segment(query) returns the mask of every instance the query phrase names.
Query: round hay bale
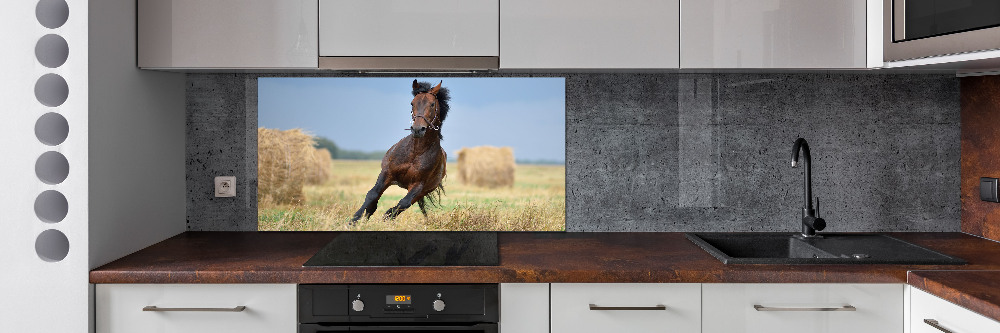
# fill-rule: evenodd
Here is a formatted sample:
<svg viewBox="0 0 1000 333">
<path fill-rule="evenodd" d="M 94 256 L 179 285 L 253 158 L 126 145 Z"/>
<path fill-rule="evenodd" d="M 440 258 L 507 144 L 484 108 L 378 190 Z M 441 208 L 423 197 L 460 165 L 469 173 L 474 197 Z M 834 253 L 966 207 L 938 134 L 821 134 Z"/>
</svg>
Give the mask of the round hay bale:
<svg viewBox="0 0 1000 333">
<path fill-rule="evenodd" d="M 301 203 L 303 199 L 302 187 L 306 180 L 310 161 L 314 159 L 315 151 L 313 147 L 313 138 L 299 129 L 295 129 L 284 131 L 274 129 L 258 128 L 258 202 L 264 201 L 279 204 L 294 204 Z"/>
<path fill-rule="evenodd" d="M 312 153 L 307 162 L 307 172 L 305 180 L 306 184 L 315 185 L 323 184 L 330 179 L 333 167 L 333 162 L 331 153 L 326 148 L 314 148 Z"/>
<path fill-rule="evenodd" d="M 514 177 L 516 165 L 512 148 L 507 147 L 479 146 L 470 148 L 464 147 L 457 152 L 458 176 L 460 182 L 464 184 L 487 188 L 512 187 L 514 183 Z"/>
</svg>

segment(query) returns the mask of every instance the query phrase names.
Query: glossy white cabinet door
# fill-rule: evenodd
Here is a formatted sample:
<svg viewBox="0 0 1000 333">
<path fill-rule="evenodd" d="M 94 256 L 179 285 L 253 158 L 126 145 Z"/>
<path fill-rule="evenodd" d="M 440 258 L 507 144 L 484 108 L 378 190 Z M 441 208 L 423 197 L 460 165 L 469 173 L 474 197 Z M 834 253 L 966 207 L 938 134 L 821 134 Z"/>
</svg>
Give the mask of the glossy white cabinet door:
<svg viewBox="0 0 1000 333">
<path fill-rule="evenodd" d="M 910 323 L 911 333 L 941 333 L 942 331 L 926 323 L 925 319 L 935 320 L 940 327 L 955 333 L 1000 332 L 1000 323 L 918 289 L 910 287 Z"/>
<path fill-rule="evenodd" d="M 681 68 L 866 68 L 867 30 L 867 0 L 681 0 Z"/>
<path fill-rule="evenodd" d="M 317 68 L 317 4 L 316 0 L 150 0 L 138 0 L 138 66 L 145 68 Z"/>
<path fill-rule="evenodd" d="M 499 56 L 499 0 L 433 0 L 419 1 L 397 0 L 319 0 L 320 13 L 319 34 L 320 56 Z"/>
<path fill-rule="evenodd" d="M 623 0 L 619 1 L 569 0 L 535 1 L 529 0 L 503 0 L 501 4 L 500 67 L 505 69 L 558 68 L 677 68 L 679 63 L 678 0 Z"/>
<path fill-rule="evenodd" d="M 596 333 L 619 332 L 637 333 L 658 332 L 685 333 L 696 333 L 701 331 L 701 304 L 700 300 L 701 284 L 610 283 L 579 284 L 575 283 L 553 283 L 551 287 L 551 333 L 581 333 L 592 332 Z M 615 307 L 647 308 L 647 310 L 625 309 L 614 310 Z M 604 309 L 592 309 L 591 305 L 597 306 Z M 649 309 L 660 307 L 663 309 Z"/>
<path fill-rule="evenodd" d="M 504 283 L 500 286 L 500 333 L 549 333 L 549 283 Z"/>
<path fill-rule="evenodd" d="M 904 285 L 900 284 L 703 284 L 703 333 L 837 333 L 841 332 L 864 333 L 899 333 L 903 331 Z M 772 309 L 787 310 L 809 308 L 838 308 L 849 305 L 855 307 L 857 311 L 758 311 L 754 305 L 759 305 Z"/>
<path fill-rule="evenodd" d="M 297 331 L 297 302 L 296 284 L 99 284 L 96 287 L 96 328 L 98 333 L 167 332 L 199 333 L 204 332 L 254 332 L 265 333 Z M 247 307 L 241 312 L 182 311 L 174 312 L 164 312 L 142 311 L 145 306 L 155 306 L 161 308 L 233 308 L 239 306 Z"/>
</svg>

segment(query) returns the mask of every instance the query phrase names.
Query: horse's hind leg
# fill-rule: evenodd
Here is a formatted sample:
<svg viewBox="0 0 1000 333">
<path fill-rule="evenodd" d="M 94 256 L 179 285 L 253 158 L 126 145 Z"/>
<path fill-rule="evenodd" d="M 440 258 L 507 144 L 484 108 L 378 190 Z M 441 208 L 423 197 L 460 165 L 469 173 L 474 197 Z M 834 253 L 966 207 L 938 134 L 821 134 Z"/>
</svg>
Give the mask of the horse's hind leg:
<svg viewBox="0 0 1000 333">
<path fill-rule="evenodd" d="M 378 205 L 378 201 L 382 194 L 389 186 L 385 179 L 386 177 L 385 173 L 381 173 L 372 189 L 367 194 L 361 208 L 353 215 L 351 222 L 355 222 L 363 216 L 367 219 L 376 211 Z"/>
<path fill-rule="evenodd" d="M 423 187 L 422 185 L 417 185 L 410 189 L 407 194 L 402 198 L 396 206 L 391 208 L 385 213 L 384 218 L 387 219 L 393 219 L 412 205 L 416 200 L 419 204 L 423 197 L 416 199 L 417 196 L 421 194 Z"/>
<path fill-rule="evenodd" d="M 427 214 L 427 213 L 425 209 L 425 197 L 421 197 L 421 198 L 417 200 L 418 205 L 421 211 L 426 218 Z"/>
</svg>

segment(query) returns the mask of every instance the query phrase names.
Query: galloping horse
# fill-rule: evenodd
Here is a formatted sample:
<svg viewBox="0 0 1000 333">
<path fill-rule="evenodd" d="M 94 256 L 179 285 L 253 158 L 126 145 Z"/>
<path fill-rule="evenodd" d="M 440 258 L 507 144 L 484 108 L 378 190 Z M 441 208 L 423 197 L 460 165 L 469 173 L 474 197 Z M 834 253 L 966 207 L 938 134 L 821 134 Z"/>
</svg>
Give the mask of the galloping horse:
<svg viewBox="0 0 1000 333">
<path fill-rule="evenodd" d="M 363 205 L 354 215 L 351 222 L 355 222 L 363 216 L 367 219 L 376 211 L 379 199 L 388 186 L 395 185 L 407 189 L 407 193 L 396 206 L 386 211 L 384 219 L 392 219 L 411 206 L 414 202 L 418 203 L 422 213 L 426 216 L 425 198 L 433 204 L 444 190 L 442 182 L 446 172 L 446 154 L 440 145 L 442 139 L 441 128 L 449 109 L 449 98 L 447 88 L 441 88 L 441 82 L 432 88 L 429 83 L 414 80 L 412 85 L 411 120 L 410 134 L 400 140 L 389 149 L 381 162 L 381 171 L 374 186 L 367 194 Z"/>
</svg>

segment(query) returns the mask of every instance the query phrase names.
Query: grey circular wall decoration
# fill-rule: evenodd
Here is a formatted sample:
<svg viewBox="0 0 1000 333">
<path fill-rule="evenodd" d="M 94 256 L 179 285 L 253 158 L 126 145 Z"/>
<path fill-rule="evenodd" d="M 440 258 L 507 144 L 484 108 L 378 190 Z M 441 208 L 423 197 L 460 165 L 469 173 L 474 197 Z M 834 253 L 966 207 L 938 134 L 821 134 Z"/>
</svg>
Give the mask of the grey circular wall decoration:
<svg viewBox="0 0 1000 333">
<path fill-rule="evenodd" d="M 36 198 L 34 205 L 34 209 L 37 217 L 44 222 L 49 223 L 59 223 L 68 215 L 68 200 L 62 193 L 54 190 L 46 190 L 39 194 Z"/>
<path fill-rule="evenodd" d="M 40 0 L 36 6 L 36 18 L 41 25 L 50 29 L 54 29 L 63 25 L 68 20 L 69 12 L 69 8 L 67 2 L 64 0 Z"/>
<path fill-rule="evenodd" d="M 69 170 L 69 165 L 65 156 L 58 152 L 53 151 L 49 151 L 44 153 L 36 160 L 35 171 L 38 178 L 44 183 L 51 185 L 59 184 L 67 178 Z"/>
<path fill-rule="evenodd" d="M 64 64 L 68 57 L 69 49 L 67 41 L 61 36 L 54 34 L 47 34 L 38 40 L 35 47 L 35 55 L 39 63 L 48 68 L 55 68 Z"/>
<path fill-rule="evenodd" d="M 69 88 L 67 83 L 64 78 L 56 74 L 50 73 L 42 76 L 37 80 L 34 89 L 36 99 L 43 105 L 51 107 L 57 107 L 64 103 L 68 98 Z"/>
<path fill-rule="evenodd" d="M 40 142 L 50 146 L 55 146 L 61 144 L 68 137 L 69 125 L 65 117 L 57 113 L 51 112 L 43 115 L 37 120 L 34 128 L 36 136 Z"/>
<path fill-rule="evenodd" d="M 68 255 L 69 247 L 69 241 L 65 234 L 55 229 L 49 229 L 40 233 L 38 237 L 36 238 L 35 247 L 36 254 L 43 260 L 49 262 L 57 262 L 62 260 Z"/>
<path fill-rule="evenodd" d="M 38 39 L 35 46 L 35 57 L 40 64 L 49 68 L 56 68 L 65 64 L 69 55 L 68 42 L 62 36 L 55 34 L 47 34 Z M 69 89 L 67 81 L 61 76 L 53 73 L 48 73 L 39 77 L 34 86 L 35 97 L 41 104 L 50 107 L 58 107 L 68 99 Z M 69 250 L 69 242 L 67 236 L 59 230 L 49 229 L 38 234 L 35 243 L 35 251 L 40 259 L 47 262 L 58 262 L 67 257 Z M 68 215 L 68 200 L 61 192 L 54 190 L 46 190 L 38 195 L 34 203 L 35 214 L 42 221 L 48 223 L 59 223 Z M 49 151 L 40 155 L 36 161 L 35 168 L 36 175 L 43 183 L 51 185 L 62 183 L 68 176 L 69 164 L 67 159 L 61 152 Z M 61 145 L 68 137 L 69 125 L 67 119 L 59 114 L 50 112 L 39 117 L 35 124 L 35 134 L 39 141 L 50 146 Z M 66 0 L 38 0 L 35 10 L 36 18 L 42 26 L 51 29 L 59 28 L 67 22 L 69 15 L 69 7 Z"/>
</svg>

